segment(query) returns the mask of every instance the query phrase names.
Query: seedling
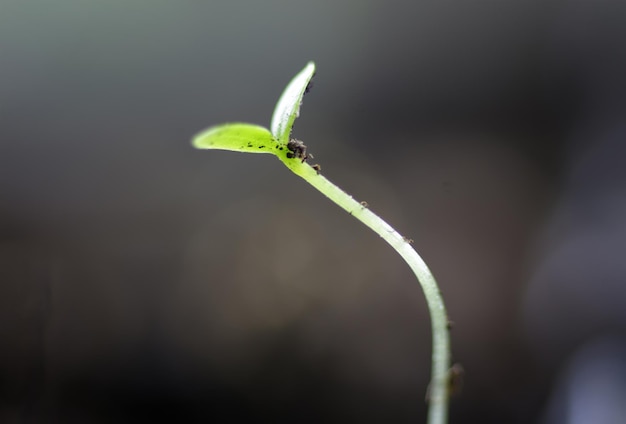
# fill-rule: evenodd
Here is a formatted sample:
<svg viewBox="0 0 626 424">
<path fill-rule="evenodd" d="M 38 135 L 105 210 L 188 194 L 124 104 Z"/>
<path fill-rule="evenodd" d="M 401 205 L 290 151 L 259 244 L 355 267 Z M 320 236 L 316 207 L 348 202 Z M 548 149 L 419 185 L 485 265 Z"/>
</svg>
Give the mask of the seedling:
<svg viewBox="0 0 626 424">
<path fill-rule="evenodd" d="M 443 301 L 435 279 L 425 263 L 412 247 L 413 240 L 402 236 L 382 219 L 372 212 L 366 202 L 359 202 L 320 174 L 321 168 L 318 164 L 311 165 L 306 161 L 311 157 L 302 141 L 291 138 L 293 123 L 298 116 L 304 94 L 310 89 L 316 66 L 310 61 L 290 82 L 279 99 L 272 117 L 270 129 L 248 123 L 229 123 L 211 127 L 196 135 L 192 142 L 194 147 L 201 149 L 219 149 L 244 152 L 273 154 L 294 173 L 302 178 L 343 209 L 370 228 L 391 245 L 406 262 L 414 273 L 422 287 L 430 312 L 433 342 L 431 379 L 427 398 L 429 403 L 428 424 L 443 424 L 447 422 L 448 401 L 451 381 L 450 360 L 449 322 Z"/>
</svg>

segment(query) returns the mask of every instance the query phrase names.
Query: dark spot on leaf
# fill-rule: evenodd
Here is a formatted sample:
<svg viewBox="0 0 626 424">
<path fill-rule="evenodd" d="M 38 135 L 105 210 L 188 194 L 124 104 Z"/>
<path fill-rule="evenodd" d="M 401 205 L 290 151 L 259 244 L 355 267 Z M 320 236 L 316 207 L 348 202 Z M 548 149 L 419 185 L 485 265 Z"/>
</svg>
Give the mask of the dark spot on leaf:
<svg viewBox="0 0 626 424">
<path fill-rule="evenodd" d="M 286 153 L 288 158 L 296 158 L 301 159 L 302 162 L 306 161 L 309 157 L 307 153 L 307 148 L 302 141 L 296 139 L 292 139 L 288 142 L 287 147 L 290 152 Z"/>
<path fill-rule="evenodd" d="M 315 76 L 315 72 L 311 77 L 311 78 L 308 83 L 306 87 L 305 86 L 304 94 L 305 94 L 309 93 L 311 89 L 312 89 L 314 84 L 313 83 L 313 79 Z"/>
</svg>

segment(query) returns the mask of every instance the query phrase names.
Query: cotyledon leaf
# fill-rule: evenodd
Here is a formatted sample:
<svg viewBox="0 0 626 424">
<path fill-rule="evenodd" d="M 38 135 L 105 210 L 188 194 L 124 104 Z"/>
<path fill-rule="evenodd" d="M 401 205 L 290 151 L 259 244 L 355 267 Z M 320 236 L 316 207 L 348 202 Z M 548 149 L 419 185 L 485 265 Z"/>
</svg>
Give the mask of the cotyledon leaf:
<svg viewBox="0 0 626 424">
<path fill-rule="evenodd" d="M 192 141 L 193 146 L 200 149 L 218 149 L 245 152 L 278 154 L 278 151 L 286 148 L 280 145 L 267 128 L 253 124 L 243 123 L 228 123 L 211 127 L 201 132 L 194 137 Z"/>
<path fill-rule="evenodd" d="M 284 144 L 288 143 L 293 124 L 299 113 L 300 106 L 307 87 L 315 73 L 315 63 L 309 62 L 302 71 L 295 76 L 287 86 L 276 104 L 272 118 L 270 128 L 273 135 L 280 143 Z"/>
</svg>

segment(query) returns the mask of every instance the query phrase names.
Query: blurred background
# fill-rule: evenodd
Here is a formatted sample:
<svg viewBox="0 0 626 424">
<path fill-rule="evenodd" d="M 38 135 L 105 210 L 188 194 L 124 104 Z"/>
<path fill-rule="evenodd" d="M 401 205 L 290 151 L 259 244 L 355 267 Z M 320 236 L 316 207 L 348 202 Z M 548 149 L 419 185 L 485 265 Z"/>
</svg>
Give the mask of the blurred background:
<svg viewBox="0 0 626 424">
<path fill-rule="evenodd" d="M 463 391 L 452 400 L 450 423 L 626 423 L 626 119 L 626 3 L 616 0 L 580 2 L 559 0 L 450 2 L 381 0 L 335 1 L 38 1 L 0 0 L 0 423 L 266 422 L 271 423 L 412 423 L 425 421 L 431 350 L 429 319 L 421 290 L 405 263 L 380 239 L 268 156 L 191 149 L 189 139 L 206 126 L 235 120 L 266 125 L 284 85 L 311 59 L 319 69 L 293 134 L 306 143 L 327 176 L 411 238 L 439 280 L 452 322 L 453 357 L 466 369 Z"/>
</svg>

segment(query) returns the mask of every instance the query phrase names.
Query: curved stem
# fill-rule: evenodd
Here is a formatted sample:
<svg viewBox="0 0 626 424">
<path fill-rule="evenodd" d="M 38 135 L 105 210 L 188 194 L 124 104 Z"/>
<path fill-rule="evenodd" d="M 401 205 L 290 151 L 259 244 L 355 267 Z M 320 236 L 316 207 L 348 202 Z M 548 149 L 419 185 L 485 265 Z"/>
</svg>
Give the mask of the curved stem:
<svg viewBox="0 0 626 424">
<path fill-rule="evenodd" d="M 450 345 L 447 312 L 435 279 L 425 263 L 406 239 L 382 219 L 356 200 L 320 174 L 310 166 L 297 159 L 291 159 L 278 156 L 281 161 L 297 175 L 304 179 L 332 201 L 370 228 L 392 246 L 411 268 L 422 287 L 430 313 L 433 340 L 431 382 L 428 394 L 429 407 L 428 418 L 428 424 L 443 424 L 447 422 L 448 402 L 448 371 L 450 367 Z"/>
</svg>

